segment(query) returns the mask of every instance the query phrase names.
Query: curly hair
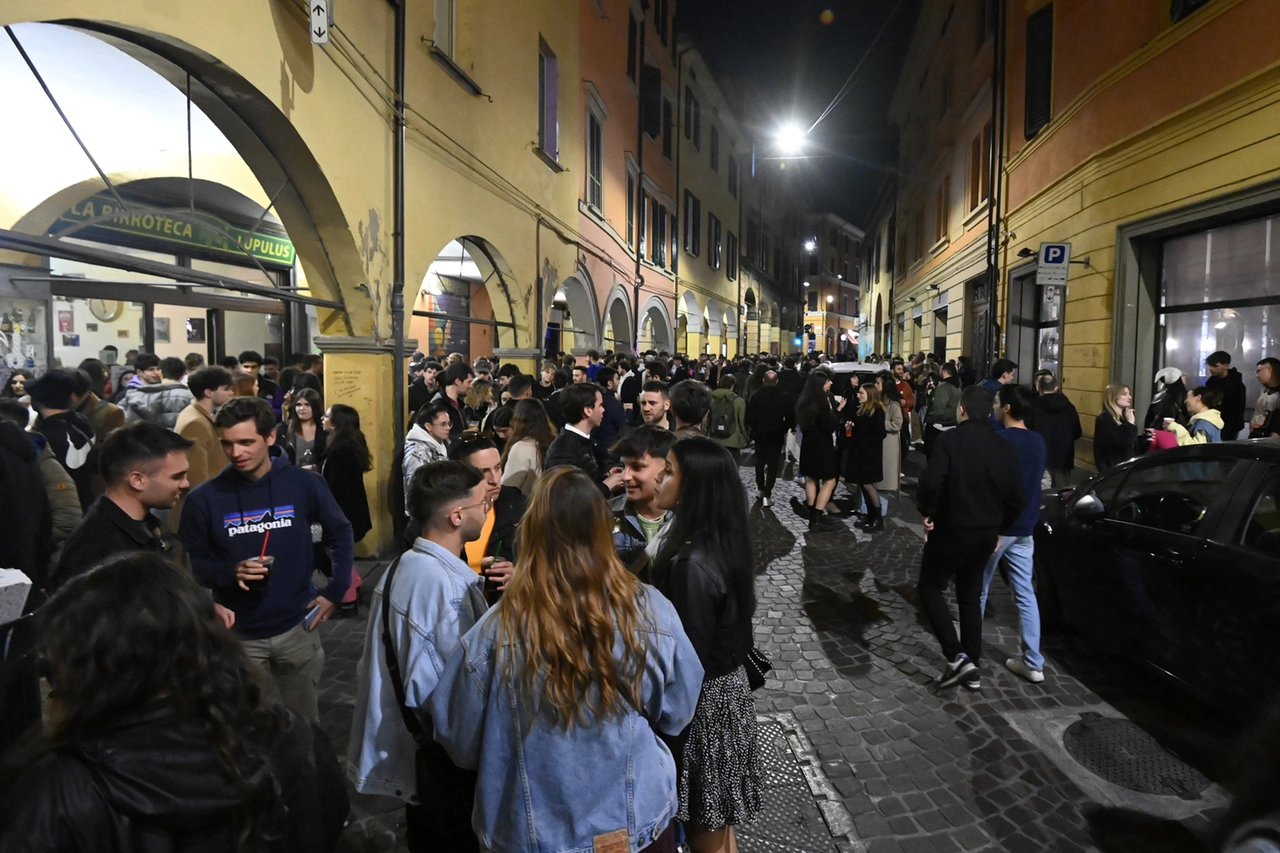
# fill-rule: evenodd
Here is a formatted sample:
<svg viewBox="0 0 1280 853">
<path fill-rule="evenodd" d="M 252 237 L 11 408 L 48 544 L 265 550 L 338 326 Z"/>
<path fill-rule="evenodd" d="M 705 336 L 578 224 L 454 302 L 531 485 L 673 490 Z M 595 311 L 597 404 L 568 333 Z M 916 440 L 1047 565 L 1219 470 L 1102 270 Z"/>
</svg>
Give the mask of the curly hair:
<svg viewBox="0 0 1280 853">
<path fill-rule="evenodd" d="M 204 735 L 226 769 L 240 797 L 233 828 L 237 851 L 254 847 L 279 796 L 274 775 L 262 773 L 263 760 L 279 734 L 289 726 L 289 713 L 268 694 L 260 670 L 249 661 L 239 642 L 216 616 L 211 599 L 189 574 L 154 554 L 135 552 L 112 556 L 87 573 L 69 580 L 40 611 L 39 622 L 54 700 L 52 723 L 34 749 L 37 757 L 109 733 L 125 718 L 160 700 L 171 706 L 179 719 Z"/>
</svg>

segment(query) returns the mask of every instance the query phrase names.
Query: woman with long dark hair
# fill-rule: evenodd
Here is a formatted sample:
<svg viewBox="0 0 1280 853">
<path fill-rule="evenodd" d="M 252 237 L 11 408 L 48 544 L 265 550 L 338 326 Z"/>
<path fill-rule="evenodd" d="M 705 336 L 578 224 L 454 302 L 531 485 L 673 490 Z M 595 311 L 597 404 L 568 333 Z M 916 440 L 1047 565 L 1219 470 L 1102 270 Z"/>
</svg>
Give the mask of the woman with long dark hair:
<svg viewBox="0 0 1280 853">
<path fill-rule="evenodd" d="M 513 410 L 511 428 L 502 457 L 503 473 L 502 485 L 518 487 L 527 497 L 532 493 L 535 482 L 542 472 L 542 467 L 546 452 L 557 433 L 554 425 L 541 402 L 533 399 L 525 399 L 517 402 Z"/>
<path fill-rule="evenodd" d="M 372 527 L 363 474 L 372 469 L 372 462 L 365 437 L 361 431 L 359 412 L 352 407 L 342 404 L 333 404 L 325 414 L 321 423 L 328 432 L 326 451 L 320 463 L 320 472 L 328 484 L 339 507 L 352 526 L 354 541 L 359 543 Z M 355 614 L 358 610 L 358 593 L 362 580 L 357 570 L 352 570 L 352 581 L 338 610 L 344 614 Z"/>
<path fill-rule="evenodd" d="M 6 380 L 3 387 L 0 391 L 0 397 L 11 398 L 21 398 L 28 395 L 24 387 L 35 379 L 32 371 L 22 368 L 17 368 L 12 371 Z"/>
<path fill-rule="evenodd" d="M 688 728 L 670 744 L 679 769 L 679 819 L 686 824 L 694 853 L 737 849 L 732 826 L 752 820 L 762 810 L 762 764 L 757 742 L 755 705 L 744 666 L 753 646 L 751 619 L 756 606 L 746 495 L 731 454 L 712 439 L 696 436 L 679 440 L 668 454 L 666 472 L 656 499 L 657 508 L 674 512 L 651 570 L 654 584 L 673 604 L 706 672 L 696 713 Z"/>
<path fill-rule="evenodd" d="M 704 673 L 671 603 L 637 580 L 615 556 L 612 514 L 594 482 L 578 469 L 563 467 L 548 472 L 535 486 L 517 536 L 518 561 L 503 596 L 462 639 L 430 697 L 434 734 L 457 766 L 478 771 L 472 824 L 488 849 L 527 853 L 544 850 L 589 850 L 603 837 L 612 849 L 674 852 L 677 768 L 658 735 L 677 735 L 693 718 Z"/>
<path fill-rule="evenodd" d="M 801 434 L 799 473 L 805 478 L 805 501 L 803 505 L 793 496 L 791 503 L 794 510 L 809 521 L 809 530 L 828 531 L 841 528 L 840 523 L 826 516 L 825 510 L 836 488 L 840 468 L 839 459 L 834 442 L 834 433 L 838 424 L 836 411 L 830 402 L 830 391 L 833 381 L 830 372 L 818 369 L 811 372 L 796 406 L 796 424 Z M 840 408 L 845 405 L 842 398 Z"/>
<path fill-rule="evenodd" d="M 211 598 L 189 574 L 154 554 L 125 552 L 68 581 L 40 611 L 38 618 L 52 691 L 50 726 L 17 759 L 23 770 L 5 772 L 9 790 L 0 799 L 0 838 L 20 840 L 22 851 L 118 853 L 157 849 L 180 851 L 333 851 L 349 810 L 343 775 L 325 734 L 272 699 L 261 673 L 215 613 Z"/>
<path fill-rule="evenodd" d="M 862 489 L 866 510 L 865 519 L 855 525 L 867 531 L 880 531 L 884 529 L 879 495 L 875 484 L 883 479 L 883 456 L 886 433 L 885 406 L 876 385 L 868 384 L 856 388 L 857 407 L 850 415 L 846 415 L 845 428 L 847 451 L 844 475 L 848 483 L 856 484 Z"/>
<path fill-rule="evenodd" d="M 325 432 L 320 423 L 324 410 L 320 395 L 312 389 L 302 389 L 292 395 L 286 404 L 286 419 L 277 428 L 277 445 L 284 449 L 292 463 L 314 471 L 320 458 L 324 456 L 327 438 Z"/>
<path fill-rule="evenodd" d="M 892 491 L 897 493 L 900 489 L 902 455 L 901 430 L 910 428 L 905 419 L 901 396 L 895 376 L 890 371 L 881 371 L 876 378 L 875 384 L 884 405 L 885 432 L 884 447 L 882 456 L 883 478 L 874 485 L 878 492 Z M 880 500 L 880 510 L 882 517 L 887 510 L 888 502 L 886 497 Z"/>
</svg>

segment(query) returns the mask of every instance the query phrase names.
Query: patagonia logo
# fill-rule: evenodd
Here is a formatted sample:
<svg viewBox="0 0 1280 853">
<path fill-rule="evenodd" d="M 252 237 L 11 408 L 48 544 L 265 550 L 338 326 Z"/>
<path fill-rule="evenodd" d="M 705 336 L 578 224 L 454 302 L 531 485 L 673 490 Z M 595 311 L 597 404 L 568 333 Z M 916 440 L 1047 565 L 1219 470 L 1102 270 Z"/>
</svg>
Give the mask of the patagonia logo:
<svg viewBox="0 0 1280 853">
<path fill-rule="evenodd" d="M 269 530 L 293 527 L 294 507 L 289 505 L 272 508 L 257 509 L 239 513 L 231 513 L 224 515 L 224 529 L 230 537 L 248 533 L 264 533 Z"/>
</svg>

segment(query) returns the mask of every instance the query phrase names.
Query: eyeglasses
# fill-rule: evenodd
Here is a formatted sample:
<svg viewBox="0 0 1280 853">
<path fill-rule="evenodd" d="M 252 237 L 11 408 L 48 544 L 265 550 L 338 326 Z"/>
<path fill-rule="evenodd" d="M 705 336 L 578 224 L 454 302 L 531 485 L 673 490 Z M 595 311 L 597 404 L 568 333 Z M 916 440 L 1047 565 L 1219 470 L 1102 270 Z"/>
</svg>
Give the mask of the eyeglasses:
<svg viewBox="0 0 1280 853">
<path fill-rule="evenodd" d="M 480 502 L 481 503 L 459 506 L 453 511 L 459 511 L 478 506 L 482 507 L 487 514 L 493 506 L 493 500 L 487 497 Z"/>
</svg>

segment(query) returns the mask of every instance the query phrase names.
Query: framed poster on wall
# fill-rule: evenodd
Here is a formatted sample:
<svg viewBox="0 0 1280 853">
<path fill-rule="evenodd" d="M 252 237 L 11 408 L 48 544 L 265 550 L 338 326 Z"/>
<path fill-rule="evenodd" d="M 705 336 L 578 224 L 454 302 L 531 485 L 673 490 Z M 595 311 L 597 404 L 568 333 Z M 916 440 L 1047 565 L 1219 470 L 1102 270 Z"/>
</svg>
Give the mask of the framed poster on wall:
<svg viewBox="0 0 1280 853">
<path fill-rule="evenodd" d="M 191 344 L 206 343 L 206 320 L 202 318 L 188 318 L 186 322 L 186 328 L 187 342 Z"/>
</svg>

